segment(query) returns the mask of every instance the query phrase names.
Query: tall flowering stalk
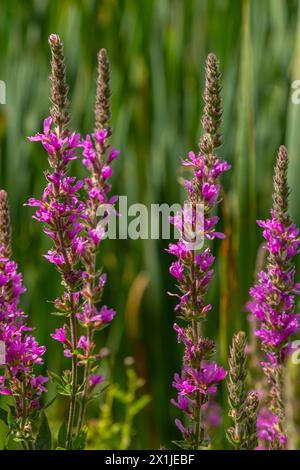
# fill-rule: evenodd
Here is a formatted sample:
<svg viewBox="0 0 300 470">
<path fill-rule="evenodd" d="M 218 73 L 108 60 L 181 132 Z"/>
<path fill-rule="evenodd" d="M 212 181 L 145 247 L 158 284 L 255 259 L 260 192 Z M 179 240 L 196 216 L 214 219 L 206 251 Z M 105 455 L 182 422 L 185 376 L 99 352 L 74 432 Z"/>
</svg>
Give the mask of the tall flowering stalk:
<svg viewBox="0 0 300 470">
<path fill-rule="evenodd" d="M 227 383 L 228 389 L 229 415 L 233 422 L 233 426 L 228 429 L 227 433 L 227 437 L 230 443 L 234 446 L 235 450 L 253 450 L 257 445 L 257 435 L 256 428 L 258 401 L 257 392 L 247 392 L 246 384 L 247 372 L 246 364 L 247 358 L 245 349 L 246 347 L 246 334 L 242 331 L 234 335 L 230 349 L 229 362 L 229 371 Z"/>
<path fill-rule="evenodd" d="M 41 200 L 30 199 L 28 204 L 37 208 L 34 218 L 44 223 L 44 232 L 52 238 L 53 246 L 45 256 L 56 268 L 61 276 L 64 293 L 54 303 L 59 314 L 69 320 L 69 325 L 64 325 L 51 334 L 52 338 L 60 342 L 64 348 L 64 355 L 72 360 L 71 375 L 65 374 L 61 382 L 52 374 L 54 379 L 59 381 L 59 388 L 64 388 L 63 392 L 70 395 L 70 402 L 66 441 L 67 448 L 72 448 L 74 423 L 78 401 L 80 405 L 78 413 L 77 437 L 82 430 L 86 408 L 92 390 L 103 381 L 103 377 L 95 373 L 101 356 L 95 353 L 94 332 L 108 326 L 116 312 L 105 305 L 98 309 L 98 305 L 101 300 L 106 277 L 102 270 L 97 268 L 96 257 L 99 245 L 105 234 L 105 226 L 97 221 L 97 210 L 106 203 L 111 208 L 116 201 L 117 197 L 107 198 L 112 186 L 108 182 L 112 174 L 111 163 L 120 153 L 107 143 L 112 130 L 109 126 L 110 112 L 109 64 L 104 49 L 99 52 L 99 73 L 96 106 L 96 126 L 94 134 L 82 141 L 79 134 L 70 132 L 68 125 L 70 120 L 67 95 L 68 89 L 66 82 L 62 42 L 57 35 L 50 35 L 49 40 L 52 55 L 51 92 L 51 100 L 50 117 L 45 120 L 43 133 L 30 137 L 30 141 L 40 141 L 47 152 L 50 170 L 46 172 L 47 185 Z M 78 150 L 83 148 L 83 163 L 91 174 L 83 182 L 68 176 L 70 162 L 76 159 Z M 84 367 L 83 378 L 78 371 L 78 367 Z M 79 334 L 80 329 L 84 329 L 84 335 Z"/>
<path fill-rule="evenodd" d="M 173 384 L 174 388 L 178 391 L 178 399 L 171 402 L 184 412 L 189 423 L 185 427 L 180 420 L 176 419 L 176 425 L 181 430 L 184 441 L 178 444 L 185 448 L 196 449 L 207 444 L 207 438 L 205 434 L 203 414 L 207 403 L 210 396 L 215 394 L 217 390 L 217 385 L 226 375 L 224 369 L 211 360 L 215 350 L 215 344 L 213 340 L 201 336 L 201 326 L 212 306 L 205 303 L 205 295 L 213 276 L 212 266 L 214 258 L 209 247 L 202 247 L 201 251 L 197 251 L 191 242 L 183 237 L 175 244 L 169 245 L 168 252 L 176 256 L 178 261 L 173 262 L 170 268 L 170 273 L 176 278 L 180 292 L 179 296 L 180 301 L 175 310 L 179 318 L 185 322 L 184 328 L 174 323 L 174 329 L 178 335 L 178 342 L 184 342 L 185 349 L 181 374 L 175 374 Z M 205 105 L 202 123 L 205 133 L 199 143 L 200 153 L 189 152 L 188 159 L 181 163 L 193 169 L 193 179 L 185 182 L 190 210 L 188 214 L 184 211 L 173 218 L 174 225 L 183 233 L 184 227 L 181 218 L 188 219 L 194 233 L 199 225 L 197 207 L 202 206 L 204 213 L 203 231 L 205 239 L 224 238 L 223 234 L 214 230 L 219 218 L 211 213 L 219 201 L 220 186 L 219 181 L 220 174 L 230 168 L 227 162 L 218 160 L 214 154 L 216 148 L 221 145 L 221 136 L 220 131 L 221 117 L 220 76 L 218 60 L 214 54 L 209 54 L 206 65 L 206 84 L 204 96 Z"/>
<path fill-rule="evenodd" d="M 294 257 L 298 253 L 300 241 L 298 237 L 299 230 L 292 222 L 288 212 L 288 203 L 289 189 L 287 180 L 288 158 L 286 148 L 281 146 L 278 153 L 275 169 L 274 180 L 273 207 L 271 211 L 271 218 L 265 221 L 258 221 L 258 225 L 263 228 L 263 235 L 266 241 L 265 247 L 268 252 L 268 257 L 266 269 L 260 272 L 258 284 L 250 290 L 251 300 L 248 307 L 251 312 L 258 320 L 259 324 L 254 333 L 259 339 L 266 358 L 262 365 L 263 370 L 267 378 L 270 388 L 269 409 L 263 411 L 258 420 L 259 436 L 269 449 L 284 449 L 287 441 L 285 419 L 284 396 L 284 386 L 286 366 L 286 362 L 290 348 L 290 336 L 299 329 L 299 316 L 295 312 L 295 297 L 299 292 L 300 285 L 295 283 L 295 272 Z"/>
<path fill-rule="evenodd" d="M 15 410 L 12 410 L 13 418 L 10 422 L 10 435 L 21 442 L 25 449 L 33 447 L 32 424 L 33 416 L 40 407 L 39 399 L 42 393 L 46 391 L 44 385 L 48 378 L 35 374 L 35 366 L 43 363 L 42 357 L 45 351 L 45 347 L 39 345 L 34 337 L 30 333 L 32 329 L 26 325 L 26 316 L 19 306 L 21 296 L 26 290 L 23 285 L 22 276 L 18 271 L 16 263 L 11 260 L 11 235 L 9 213 L 6 191 L 0 190 L 0 339 L 5 349 L 5 363 L 0 365 L 3 371 L 0 375 L 0 394 L 13 397 L 15 404 Z"/>
<path fill-rule="evenodd" d="M 78 422 L 78 432 L 82 427 L 90 393 L 96 384 L 100 383 L 103 379 L 100 375 L 91 374 L 91 371 L 97 367 L 97 357 L 94 351 L 95 346 L 93 338 L 96 330 L 101 330 L 110 323 L 115 315 L 115 311 L 104 305 L 100 309 L 97 307 L 101 300 L 104 286 L 106 281 L 106 275 L 97 266 L 97 251 L 105 232 L 104 227 L 98 219 L 99 209 L 107 207 L 107 213 L 111 211 L 117 199 L 116 195 L 109 198 L 111 187 L 109 180 L 112 174 L 111 162 L 119 155 L 119 151 L 111 147 L 108 140 L 112 133 L 109 121 L 111 116 L 110 101 L 110 68 L 106 50 L 101 48 L 98 55 L 98 75 L 95 114 L 95 128 L 93 136 L 88 135 L 82 142 L 84 159 L 83 163 L 89 172 L 89 176 L 85 180 L 84 188 L 86 193 L 86 217 L 82 227 L 84 231 L 76 248 L 82 259 L 84 267 L 83 285 L 81 293 L 83 300 L 83 313 L 78 314 L 77 316 L 86 333 L 82 340 L 85 356 L 81 361 L 84 365 L 84 387 L 81 399 L 81 405 Z"/>
<path fill-rule="evenodd" d="M 84 183 L 68 176 L 69 165 L 71 161 L 77 158 L 75 153 L 80 144 L 80 135 L 69 131 L 68 125 L 70 118 L 68 111 L 68 88 L 66 81 L 63 48 L 63 44 L 57 35 L 51 34 L 49 40 L 52 55 L 51 66 L 51 100 L 50 117 L 45 119 L 43 132 L 28 139 L 32 141 L 40 141 L 47 152 L 50 169 L 45 172 L 47 182 L 41 200 L 29 199 L 28 204 L 37 208 L 34 218 L 44 224 L 44 232 L 51 238 L 53 246 L 44 257 L 54 264 L 61 276 L 64 292 L 61 298 L 55 301 L 55 306 L 69 321 L 69 332 L 65 325 L 51 336 L 55 339 L 63 340 L 69 346 L 65 350 L 65 355 L 71 357 L 72 363 L 70 382 L 70 403 L 67 433 L 67 446 L 71 447 L 72 433 L 75 414 L 77 387 L 77 350 L 78 340 L 76 316 L 79 309 L 80 298 L 79 293 L 82 282 L 82 273 L 79 256 L 77 252 L 78 234 L 82 228 L 82 221 L 84 217 L 85 205 L 80 200 L 78 193 Z"/>
</svg>

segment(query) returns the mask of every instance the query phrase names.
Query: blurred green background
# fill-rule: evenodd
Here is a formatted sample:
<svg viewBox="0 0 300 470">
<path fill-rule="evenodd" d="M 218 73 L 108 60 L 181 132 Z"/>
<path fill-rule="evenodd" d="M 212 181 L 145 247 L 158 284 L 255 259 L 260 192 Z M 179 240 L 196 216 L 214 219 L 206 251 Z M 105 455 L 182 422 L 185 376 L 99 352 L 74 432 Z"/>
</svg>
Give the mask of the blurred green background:
<svg viewBox="0 0 300 470">
<path fill-rule="evenodd" d="M 111 61 L 113 102 L 113 145 L 122 150 L 122 156 L 115 162 L 113 182 L 115 194 L 128 195 L 129 203 L 172 203 L 184 200 L 178 181 L 179 157 L 196 148 L 201 130 L 200 124 L 206 55 L 213 50 L 219 57 L 223 74 L 224 119 L 223 124 L 224 143 L 218 154 L 232 163 L 232 170 L 223 180 L 225 193 L 220 215 L 228 239 L 216 242 L 214 249 L 217 255 L 215 279 L 208 293 L 213 306 L 205 332 L 218 340 L 218 360 L 225 366 L 232 333 L 248 326 L 244 307 L 253 278 L 257 250 L 262 239 L 254 221 L 259 217 L 266 217 L 271 203 L 272 169 L 278 145 L 285 142 L 290 153 L 291 206 L 295 221 L 300 222 L 300 161 L 297 154 L 300 144 L 300 107 L 291 103 L 291 81 L 300 78 L 300 3 L 296 0 L 86 0 L 79 1 L 62 0 L 0 0 L 0 79 L 6 82 L 7 105 L 0 105 L 0 151 L 1 159 L 0 186 L 9 192 L 13 230 L 14 256 L 18 262 L 28 291 L 23 301 L 40 342 L 47 345 L 46 368 L 59 372 L 68 362 L 63 360 L 61 350 L 49 336 L 60 320 L 50 315 L 52 308 L 50 303 L 60 291 L 59 278 L 53 268 L 41 255 L 48 249 L 49 241 L 41 231 L 41 226 L 31 219 L 32 209 L 22 206 L 30 196 L 40 196 L 44 183 L 43 172 L 48 163 L 41 146 L 29 143 L 25 137 L 40 130 L 49 107 L 49 52 L 47 38 L 50 33 L 57 32 L 64 41 L 72 111 L 72 126 L 83 134 L 93 129 L 93 111 L 96 82 L 96 56 L 100 47 L 107 48 Z M 102 245 L 101 259 L 109 278 L 105 301 L 117 310 L 118 314 L 107 334 L 99 334 L 99 346 L 109 346 L 113 352 L 114 379 L 122 383 L 125 379 L 123 360 L 128 354 L 135 357 L 137 373 L 147 381 L 143 391 L 152 395 L 152 401 L 137 419 L 132 448 L 156 448 L 161 445 L 170 446 L 170 441 L 180 437 L 172 421 L 179 413 L 170 406 L 172 374 L 179 369 L 182 350 L 172 329 L 174 300 L 165 293 L 174 289 L 168 270 L 170 257 L 164 250 L 168 243 L 163 240 L 110 240 Z M 65 403 L 58 399 L 48 413 L 54 424 L 65 411 Z M 219 447 L 224 446 L 224 433 L 221 429 L 217 440 Z M 73 168 L 79 177 L 85 174 L 77 162 Z M 219 401 L 227 402 L 224 387 L 219 394 Z M 95 404 L 90 413 L 98 416 Z"/>
</svg>

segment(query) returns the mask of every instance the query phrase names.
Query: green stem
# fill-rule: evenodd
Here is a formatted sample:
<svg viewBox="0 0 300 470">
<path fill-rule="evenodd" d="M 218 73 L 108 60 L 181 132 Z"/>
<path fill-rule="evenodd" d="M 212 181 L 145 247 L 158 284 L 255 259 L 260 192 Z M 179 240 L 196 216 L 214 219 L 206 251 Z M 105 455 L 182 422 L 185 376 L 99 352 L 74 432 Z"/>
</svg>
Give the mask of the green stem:
<svg viewBox="0 0 300 470">
<path fill-rule="evenodd" d="M 285 435 L 285 411 L 284 388 L 284 382 L 285 364 L 279 364 L 275 373 L 273 391 L 273 400 L 272 407 L 271 411 L 272 411 L 278 416 L 279 420 L 279 430 L 281 434 Z M 284 450 L 286 446 L 280 443 L 278 439 L 277 441 L 271 444 L 273 450 Z"/>
<path fill-rule="evenodd" d="M 30 439 L 26 439 L 25 435 L 26 433 L 25 429 L 27 417 L 27 413 L 26 392 L 26 378 L 24 378 L 24 379 L 21 386 L 21 394 L 22 408 L 21 427 L 20 432 L 21 430 L 21 434 L 23 437 L 25 439 L 21 441 L 22 446 L 24 450 L 30 450 L 31 448 L 31 444 Z"/>
<path fill-rule="evenodd" d="M 72 432 L 76 407 L 77 380 L 77 358 L 76 354 L 72 354 L 71 375 L 71 384 L 72 384 L 70 400 L 69 412 L 67 428 L 67 435 L 66 444 L 67 448 L 71 448 L 72 436 Z M 70 327 L 71 341 L 72 351 L 75 351 L 77 346 L 77 327 L 75 313 L 75 309 L 72 289 L 68 286 L 68 293 L 70 301 L 70 321 L 69 323 Z M 68 255 L 63 242 L 63 238 L 62 231 L 58 228 L 58 236 L 61 247 L 61 249 L 67 269 L 71 270 L 70 261 L 69 263 Z"/>
<path fill-rule="evenodd" d="M 72 433 L 76 409 L 77 378 L 77 356 L 73 353 L 76 349 L 77 345 L 77 327 L 75 313 L 76 313 L 74 303 L 72 286 L 68 285 L 67 288 L 70 301 L 70 311 L 69 324 L 70 328 L 72 352 L 71 377 L 71 392 L 68 418 L 67 429 L 66 445 L 69 450 L 72 444 Z M 64 243 L 63 229 L 59 226 L 57 232 L 61 250 L 67 270 L 71 271 L 72 268 L 69 259 L 67 249 Z M 63 133 L 63 126 L 60 124 L 57 132 L 59 138 Z M 55 185 L 53 185 L 55 195 L 59 200 L 59 196 L 57 189 Z M 58 168 L 55 168 L 55 171 L 58 171 Z"/>
<path fill-rule="evenodd" d="M 25 378 L 24 381 L 22 383 L 22 412 L 21 429 L 23 433 L 26 423 L 27 412 L 26 397 L 26 387 Z"/>
<path fill-rule="evenodd" d="M 89 378 L 91 366 L 89 359 L 87 359 L 87 361 L 85 365 L 84 374 L 84 388 L 83 392 L 81 405 L 79 413 L 77 429 L 77 433 L 79 433 L 84 423 L 85 415 L 88 401 L 89 393 Z M 87 334 L 87 338 L 88 350 L 92 340 L 92 332 L 88 328 Z"/>
<path fill-rule="evenodd" d="M 68 449 L 70 449 L 72 444 L 72 433 L 74 420 L 75 416 L 76 406 L 77 381 L 77 356 L 73 353 L 72 357 L 71 374 L 71 383 L 72 385 L 70 401 L 68 421 L 67 428 L 67 433 L 66 444 Z M 73 297 L 72 292 L 69 292 L 71 301 L 70 327 L 71 336 L 71 340 L 72 350 L 75 351 L 77 346 L 77 327 L 74 309 L 73 302 Z"/>
<path fill-rule="evenodd" d="M 200 392 L 198 390 L 196 400 L 196 406 L 194 418 L 195 419 L 194 426 L 194 434 L 196 439 L 196 443 L 195 450 L 199 450 L 202 440 L 201 411 L 202 401 Z M 195 252 L 193 249 L 192 252 L 191 278 L 192 286 L 192 299 L 195 311 L 196 314 L 197 304 L 197 295 L 195 281 Z M 193 319 L 192 324 L 193 333 L 195 344 L 198 344 L 200 333 L 200 325 L 199 321 Z"/>
<path fill-rule="evenodd" d="M 89 357 L 88 357 L 85 364 L 84 373 L 84 388 L 82 397 L 82 401 L 79 413 L 77 431 L 79 433 L 83 425 L 89 396 L 89 391 L 90 387 L 89 383 L 89 379 L 91 368 L 91 362 Z M 89 288 L 90 292 L 89 305 L 90 311 L 92 312 L 94 305 L 93 294 L 95 283 L 96 259 L 96 255 L 95 252 L 92 257 L 90 265 L 88 267 L 90 277 Z M 93 332 L 88 326 L 87 331 L 87 350 L 89 355 L 91 351 L 91 347 L 93 340 Z M 96 226 L 96 211 L 94 207 L 93 216 L 93 225 Z"/>
</svg>

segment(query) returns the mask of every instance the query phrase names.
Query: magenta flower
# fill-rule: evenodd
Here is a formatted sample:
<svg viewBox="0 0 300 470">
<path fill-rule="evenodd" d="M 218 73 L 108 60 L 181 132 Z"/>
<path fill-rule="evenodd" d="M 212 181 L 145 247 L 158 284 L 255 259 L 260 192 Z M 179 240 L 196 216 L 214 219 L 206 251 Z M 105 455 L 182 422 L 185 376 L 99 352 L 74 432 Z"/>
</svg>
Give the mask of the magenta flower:
<svg viewBox="0 0 300 470">
<path fill-rule="evenodd" d="M 218 428 L 220 425 L 222 421 L 222 410 L 220 405 L 210 399 L 203 406 L 205 424 L 209 429 L 214 428 Z"/>
<path fill-rule="evenodd" d="M 192 384 L 191 380 L 189 379 L 185 379 L 184 375 L 181 376 L 181 377 L 177 374 L 175 374 L 174 377 L 173 387 L 177 389 L 179 393 L 180 396 L 189 396 L 194 394 L 194 393 L 197 389 L 196 385 Z"/>
<path fill-rule="evenodd" d="M 104 377 L 100 375 L 97 375 L 91 374 L 89 379 L 91 387 L 93 388 L 98 385 L 102 383 L 104 381 Z"/>
<path fill-rule="evenodd" d="M 108 309 L 106 305 L 103 305 L 99 311 L 94 305 L 92 311 L 89 306 L 86 304 L 84 308 L 84 313 L 77 313 L 76 315 L 78 319 L 82 324 L 83 326 L 91 328 L 92 330 L 96 330 L 101 329 L 105 326 L 112 321 L 116 313 L 113 309 Z"/>
<path fill-rule="evenodd" d="M 197 263 L 200 267 L 202 271 L 203 272 L 207 271 L 212 265 L 215 259 L 215 258 L 211 253 L 209 249 L 207 249 L 195 257 Z"/>
<path fill-rule="evenodd" d="M 95 130 L 94 134 L 93 136 L 98 143 L 102 146 L 106 143 L 105 142 L 109 136 L 106 128 L 101 128 L 103 129 L 98 130 L 100 129 Z"/>
<path fill-rule="evenodd" d="M 268 449 L 274 442 L 278 441 L 282 448 L 286 443 L 287 439 L 286 435 L 281 432 L 279 420 L 278 416 L 267 409 L 262 409 L 259 414 L 257 419 L 258 437 L 262 441 L 262 445 L 260 446 L 260 450 L 264 449 Z"/>
<path fill-rule="evenodd" d="M 188 413 L 190 402 L 189 398 L 186 397 L 179 394 L 177 400 L 171 399 L 171 403 L 175 406 L 179 408 L 181 410 Z"/>
<path fill-rule="evenodd" d="M 104 178 L 102 179 L 107 179 L 111 177 L 112 175 L 112 168 L 108 165 L 106 166 L 104 166 L 101 171 L 101 176 Z"/>
<path fill-rule="evenodd" d="M 50 334 L 51 337 L 56 340 L 64 344 L 65 345 L 70 346 L 70 343 L 67 337 L 66 325 L 63 325 L 63 327 L 56 329 L 54 334 Z"/>
<path fill-rule="evenodd" d="M 211 394 L 215 394 L 217 391 L 217 384 L 221 381 L 226 377 L 226 373 L 224 369 L 220 367 L 215 363 L 207 363 L 203 361 L 200 369 L 193 369 L 189 367 L 186 368 L 186 372 L 188 376 L 192 378 L 196 385 L 199 391 L 204 395 Z"/>
<path fill-rule="evenodd" d="M 50 261 L 52 263 L 59 267 L 62 267 L 65 263 L 65 259 L 62 254 L 56 252 L 52 250 L 49 250 L 47 255 L 44 255 L 44 257 Z"/>
<path fill-rule="evenodd" d="M 87 338 L 84 336 L 80 336 L 80 337 L 77 344 L 77 348 L 81 348 L 86 354 L 88 346 L 87 342 Z"/>
<path fill-rule="evenodd" d="M 204 198 L 205 202 L 206 201 L 212 206 L 216 203 L 219 193 L 220 188 L 219 185 L 213 184 L 209 184 L 208 182 L 204 182 L 202 186 L 202 194 Z"/>
<path fill-rule="evenodd" d="M 225 370 L 217 365 L 216 363 L 207 363 L 203 362 L 200 369 L 194 369 L 188 366 L 184 367 L 181 378 L 178 374 L 175 374 L 174 379 L 173 386 L 179 391 L 179 395 L 183 396 L 187 396 L 192 399 L 195 399 L 194 392 L 199 392 L 203 395 L 206 396 L 217 393 L 217 384 L 225 378 L 226 374 Z"/>
<path fill-rule="evenodd" d="M 168 249 L 166 251 L 171 254 L 174 255 L 180 259 L 185 259 L 188 252 L 188 250 L 186 244 L 181 240 L 179 240 L 177 244 L 170 244 Z"/>
<path fill-rule="evenodd" d="M 173 262 L 170 268 L 170 274 L 174 276 L 174 277 L 180 281 L 182 280 L 184 269 L 183 265 L 178 261 L 177 262 Z"/>
<path fill-rule="evenodd" d="M 107 160 L 107 164 L 109 164 L 119 156 L 121 152 L 113 147 L 110 150 Z"/>
<path fill-rule="evenodd" d="M 186 427 L 184 427 L 181 421 L 177 417 L 175 420 L 175 424 L 179 430 L 180 430 L 182 434 L 185 439 L 189 439 L 192 434 L 193 430 L 192 426 Z"/>
</svg>

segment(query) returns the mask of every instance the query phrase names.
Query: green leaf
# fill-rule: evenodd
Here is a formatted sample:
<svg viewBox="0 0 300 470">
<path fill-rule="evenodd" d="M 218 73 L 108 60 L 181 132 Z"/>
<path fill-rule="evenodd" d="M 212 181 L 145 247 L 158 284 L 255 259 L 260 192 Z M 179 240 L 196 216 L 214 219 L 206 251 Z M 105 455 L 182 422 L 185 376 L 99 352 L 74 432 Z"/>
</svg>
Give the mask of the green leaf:
<svg viewBox="0 0 300 470">
<path fill-rule="evenodd" d="M 50 401 L 43 406 L 43 408 L 44 410 L 48 408 L 53 404 L 57 397 L 57 395 L 55 395 Z"/>
<path fill-rule="evenodd" d="M 89 401 L 91 401 L 95 399 L 100 398 L 105 391 L 110 387 L 109 383 L 108 385 L 104 386 L 101 390 L 95 393 L 93 393 L 93 394 L 89 399 Z"/>
<path fill-rule="evenodd" d="M 66 396 L 70 396 L 71 394 L 71 385 L 68 381 L 68 378 L 64 375 L 61 377 L 54 373 L 49 371 L 48 374 L 50 378 L 56 387 L 57 391 L 60 395 Z"/>
<path fill-rule="evenodd" d="M 50 312 L 51 315 L 56 316 L 67 317 L 65 318 L 69 317 L 69 314 L 64 312 L 54 311 L 56 312 Z"/>
<path fill-rule="evenodd" d="M 88 430 L 87 427 L 84 427 L 74 438 L 72 442 L 72 449 L 75 450 L 83 450 L 85 449 L 87 433 Z"/>
<path fill-rule="evenodd" d="M 144 395 L 138 399 L 130 408 L 130 412 L 131 416 L 135 416 L 136 415 L 145 407 L 150 403 L 151 399 L 152 398 L 148 395 Z"/>
<path fill-rule="evenodd" d="M 16 421 L 16 410 L 14 405 L 8 405 L 9 411 L 10 411 L 8 417 L 8 425 L 9 427 L 13 427 Z"/>
<path fill-rule="evenodd" d="M 7 437 L 6 443 L 4 447 L 4 450 L 23 450 L 23 448 L 21 444 L 21 442 L 17 442 L 12 434 L 9 434 Z"/>
<path fill-rule="evenodd" d="M 64 421 L 61 425 L 58 433 L 57 442 L 57 447 L 60 448 L 65 448 L 67 436 L 67 423 Z"/>
<path fill-rule="evenodd" d="M 8 424 L 8 411 L 4 410 L 5 409 L 0 408 L 0 420 L 4 422 L 7 426 Z"/>
<path fill-rule="evenodd" d="M 9 409 L 10 409 L 10 413 L 12 417 L 16 417 L 17 416 L 16 409 L 14 405 L 8 405 Z"/>
<path fill-rule="evenodd" d="M 174 444 L 178 447 L 185 450 L 191 450 L 191 446 L 190 443 L 184 440 L 179 440 L 181 441 L 172 441 L 173 445 Z"/>
<path fill-rule="evenodd" d="M 43 411 L 41 415 L 40 425 L 38 434 L 36 440 L 35 444 L 35 448 L 38 450 L 51 450 L 52 448 L 52 439 L 51 432 L 46 415 Z"/>
</svg>

